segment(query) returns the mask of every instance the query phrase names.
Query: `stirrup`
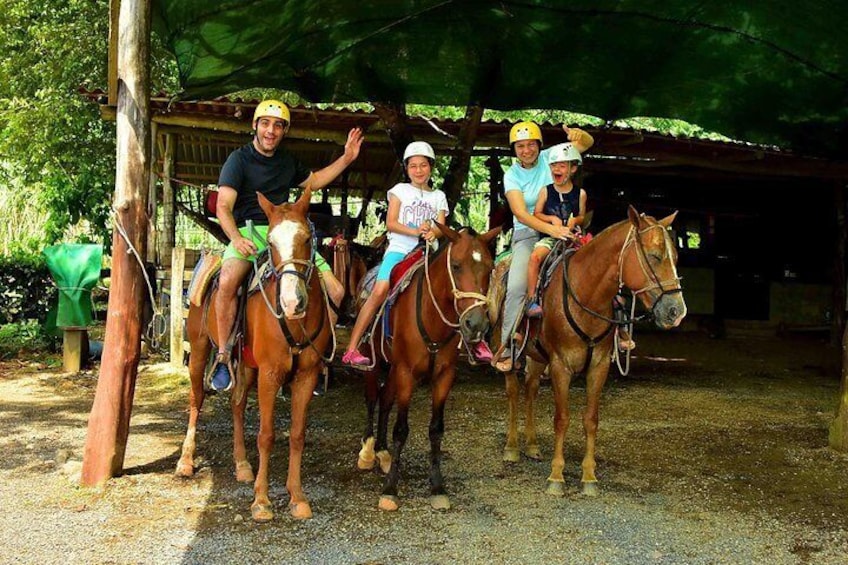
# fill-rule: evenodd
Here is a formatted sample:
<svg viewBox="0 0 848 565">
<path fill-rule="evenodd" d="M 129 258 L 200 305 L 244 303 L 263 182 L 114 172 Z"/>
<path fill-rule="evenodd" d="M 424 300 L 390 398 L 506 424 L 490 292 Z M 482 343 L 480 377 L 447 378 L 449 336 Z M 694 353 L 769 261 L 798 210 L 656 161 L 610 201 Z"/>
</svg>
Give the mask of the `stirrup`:
<svg viewBox="0 0 848 565">
<path fill-rule="evenodd" d="M 235 376 L 230 356 L 228 353 L 219 353 L 214 357 L 214 361 L 207 367 L 207 372 L 204 379 L 204 390 L 211 393 L 228 391 L 232 389 L 235 383 Z"/>
</svg>

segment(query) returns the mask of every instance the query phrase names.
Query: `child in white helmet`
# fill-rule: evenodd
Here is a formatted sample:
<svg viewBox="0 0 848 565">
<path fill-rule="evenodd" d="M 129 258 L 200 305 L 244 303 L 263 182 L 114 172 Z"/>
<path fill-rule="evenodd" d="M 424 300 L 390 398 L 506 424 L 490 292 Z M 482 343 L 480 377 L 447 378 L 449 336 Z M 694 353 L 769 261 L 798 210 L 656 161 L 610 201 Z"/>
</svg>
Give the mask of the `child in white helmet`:
<svg viewBox="0 0 848 565">
<path fill-rule="evenodd" d="M 391 270 L 419 243 L 419 236 L 430 242 L 442 235 L 431 219 L 444 224 L 449 211 L 446 196 L 442 190 L 433 189 L 431 185 L 432 168 L 435 162 L 435 154 L 432 147 L 426 142 L 414 142 L 409 144 L 404 152 L 403 164 L 408 181 L 399 183 L 388 191 L 388 210 L 386 222 L 389 243 L 384 255 L 372 292 L 360 310 L 353 328 L 347 349 L 342 358 L 342 364 L 364 369 L 372 365 L 371 360 L 358 352 L 358 345 L 389 292 Z"/>
<path fill-rule="evenodd" d="M 575 186 L 573 180 L 582 163 L 581 153 L 570 143 L 563 143 L 550 148 L 548 155 L 548 163 L 553 181 L 540 191 L 535 205 L 534 216 L 539 219 L 553 226 L 565 226 L 568 238 L 574 237 L 574 228 L 582 225 L 586 211 L 587 194 L 583 189 Z M 535 243 L 528 265 L 527 305 L 525 314 L 531 318 L 542 317 L 543 311 L 536 299 L 536 289 L 541 264 L 550 252 L 558 239 L 548 236 Z"/>
</svg>

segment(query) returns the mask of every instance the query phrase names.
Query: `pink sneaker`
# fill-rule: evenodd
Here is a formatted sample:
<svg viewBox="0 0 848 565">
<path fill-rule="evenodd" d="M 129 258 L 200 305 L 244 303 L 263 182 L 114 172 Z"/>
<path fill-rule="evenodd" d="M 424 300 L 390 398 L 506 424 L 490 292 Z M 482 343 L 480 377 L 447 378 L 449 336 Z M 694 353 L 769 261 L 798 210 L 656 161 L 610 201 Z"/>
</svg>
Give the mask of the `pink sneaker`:
<svg viewBox="0 0 848 565">
<path fill-rule="evenodd" d="M 356 350 L 352 350 L 346 352 L 342 357 L 342 364 L 358 368 L 368 368 L 371 364 L 371 360 L 360 353 Z"/>
<path fill-rule="evenodd" d="M 475 358 L 478 362 L 487 363 L 491 361 L 493 357 L 493 353 L 488 345 L 485 341 L 481 341 L 473 345 L 472 352 Z"/>
</svg>

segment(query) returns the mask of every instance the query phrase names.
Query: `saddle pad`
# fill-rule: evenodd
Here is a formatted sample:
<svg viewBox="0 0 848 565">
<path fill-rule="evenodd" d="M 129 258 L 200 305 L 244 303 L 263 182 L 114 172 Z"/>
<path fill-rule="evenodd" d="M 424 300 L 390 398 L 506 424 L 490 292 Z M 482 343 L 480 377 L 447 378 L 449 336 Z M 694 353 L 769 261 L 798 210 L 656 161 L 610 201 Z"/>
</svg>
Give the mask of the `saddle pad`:
<svg viewBox="0 0 848 565">
<path fill-rule="evenodd" d="M 221 268 L 222 260 L 222 254 L 218 252 L 208 251 L 204 250 L 201 254 L 200 258 L 194 269 L 190 283 L 188 293 L 190 303 L 198 307 L 202 306 L 204 297 L 211 283 L 219 272 Z"/>
<path fill-rule="evenodd" d="M 390 276 L 390 288 L 394 289 L 399 283 L 406 273 L 411 270 L 411 267 L 421 260 L 422 260 L 424 253 L 423 247 L 417 247 L 408 253 L 405 258 L 398 263 L 392 270 Z"/>
</svg>

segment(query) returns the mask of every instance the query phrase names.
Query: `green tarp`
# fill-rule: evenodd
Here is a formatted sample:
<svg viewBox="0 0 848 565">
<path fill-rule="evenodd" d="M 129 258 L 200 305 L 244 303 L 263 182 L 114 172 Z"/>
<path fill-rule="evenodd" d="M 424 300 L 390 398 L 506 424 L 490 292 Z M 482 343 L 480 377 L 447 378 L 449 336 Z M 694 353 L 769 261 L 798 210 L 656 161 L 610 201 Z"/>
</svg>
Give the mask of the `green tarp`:
<svg viewBox="0 0 848 565">
<path fill-rule="evenodd" d="M 291 90 L 314 102 L 378 101 L 454 105 L 477 103 L 492 109 L 550 108 L 574 111 L 610 119 L 643 116 L 680 118 L 738 139 L 793 147 L 805 153 L 836 153 L 848 146 L 848 9 L 845 0 L 803 2 L 780 0 L 742 1 L 569 1 L 367 0 L 351 1 L 265 0 L 247 1 L 154 0 L 154 27 L 176 56 L 185 98 L 208 98 L 258 86 Z"/>
<path fill-rule="evenodd" d="M 58 309 L 55 324 L 58 328 L 71 329 L 80 329 L 88 327 L 92 320 L 92 310 L 91 291 L 100 279 L 102 252 L 102 246 L 93 244 L 60 244 L 46 247 L 43 251 L 47 264 L 58 289 Z"/>
</svg>

